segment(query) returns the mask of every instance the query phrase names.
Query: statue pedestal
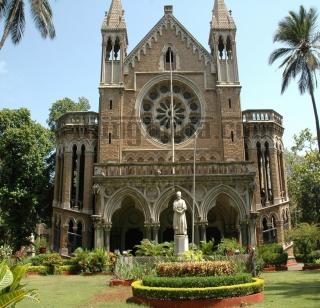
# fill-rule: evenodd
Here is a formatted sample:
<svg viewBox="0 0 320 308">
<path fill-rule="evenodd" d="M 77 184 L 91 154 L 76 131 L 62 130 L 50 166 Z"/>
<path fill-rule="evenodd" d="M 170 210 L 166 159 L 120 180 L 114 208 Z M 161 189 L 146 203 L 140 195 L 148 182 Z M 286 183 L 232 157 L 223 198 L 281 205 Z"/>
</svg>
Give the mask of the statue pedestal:
<svg viewBox="0 0 320 308">
<path fill-rule="evenodd" d="M 175 235 L 174 238 L 174 251 L 175 255 L 181 255 L 185 252 L 188 251 L 188 236 L 186 235 Z"/>
</svg>

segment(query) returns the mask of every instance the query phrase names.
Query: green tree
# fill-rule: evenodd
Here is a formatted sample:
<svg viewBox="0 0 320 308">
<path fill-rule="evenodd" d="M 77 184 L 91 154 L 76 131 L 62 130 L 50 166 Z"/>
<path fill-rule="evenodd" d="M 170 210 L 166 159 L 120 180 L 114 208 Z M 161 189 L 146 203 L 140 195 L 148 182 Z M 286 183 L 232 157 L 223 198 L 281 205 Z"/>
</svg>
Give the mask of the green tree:
<svg viewBox="0 0 320 308">
<path fill-rule="evenodd" d="M 27 239 L 34 230 L 37 223 L 42 221 L 46 222 L 50 217 L 50 208 L 52 188 L 50 169 L 48 166 L 47 160 L 51 153 L 53 148 L 52 139 L 52 133 L 41 125 L 31 120 L 29 111 L 25 109 L 12 110 L 4 109 L 0 111 L 0 212 L 1 222 L 6 231 L 5 238 L 0 238 L 0 241 L 7 242 L 16 249 L 29 242 Z"/>
<path fill-rule="evenodd" d="M 66 97 L 66 98 L 59 100 L 52 104 L 51 108 L 49 110 L 49 116 L 47 121 L 49 128 L 53 131 L 55 131 L 56 127 L 56 122 L 60 116 L 67 112 L 78 111 L 88 111 L 91 107 L 89 102 L 87 98 L 83 97 L 79 97 L 78 102 L 75 102 L 69 98 Z"/>
<path fill-rule="evenodd" d="M 317 14 L 316 10 L 312 8 L 307 11 L 302 5 L 298 13 L 290 11 L 288 16 L 286 17 L 279 23 L 278 28 L 274 37 L 274 42 L 284 43 L 288 47 L 279 48 L 272 52 L 269 59 L 269 63 L 272 64 L 280 58 L 285 57 L 278 68 L 283 68 L 281 93 L 283 94 L 287 88 L 291 80 L 299 76 L 298 86 L 301 94 L 308 92 L 311 97 L 315 120 L 316 124 L 318 147 L 320 153 L 320 130 L 319 121 L 316 103 L 314 95 L 314 91 L 316 87 L 316 73 L 320 66 L 320 32 L 316 33 Z"/>
<path fill-rule="evenodd" d="M 300 221 L 312 223 L 320 223 L 320 153 L 316 151 L 314 146 L 315 142 L 315 139 L 309 129 L 305 129 L 298 134 L 294 136 L 295 144 L 292 148 L 292 152 L 287 152 L 286 156 L 288 168 L 288 183 L 289 193 L 292 201 L 296 204 L 296 208 L 300 214 L 298 218 L 295 214 L 294 217 Z"/>
<path fill-rule="evenodd" d="M 0 20 L 4 17 L 4 29 L 1 37 L 0 44 L 0 51 L 9 35 L 10 35 L 13 43 L 18 44 L 22 38 L 25 28 L 25 1 L 21 0 L 0 0 Z M 36 27 L 44 39 L 48 37 L 52 40 L 55 36 L 55 29 L 53 23 L 53 16 L 50 4 L 48 0 L 29 0 L 31 15 L 34 21 Z"/>
</svg>

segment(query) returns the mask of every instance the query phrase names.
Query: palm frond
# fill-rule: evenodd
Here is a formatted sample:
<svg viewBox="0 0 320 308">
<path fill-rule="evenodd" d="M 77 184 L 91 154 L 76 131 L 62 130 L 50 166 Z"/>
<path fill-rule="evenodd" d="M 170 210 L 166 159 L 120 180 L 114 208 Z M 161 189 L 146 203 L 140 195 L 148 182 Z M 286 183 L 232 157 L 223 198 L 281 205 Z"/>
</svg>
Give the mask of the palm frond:
<svg viewBox="0 0 320 308">
<path fill-rule="evenodd" d="M 21 40 L 25 27 L 24 3 L 22 0 L 21 0 L 12 0 L 9 5 L 5 23 L 5 27 L 9 27 L 9 30 L 11 37 L 13 43 L 16 44 Z"/>
<path fill-rule="evenodd" d="M 0 0 L 0 18 L 5 15 L 7 10 L 8 2 L 7 0 Z"/>
<path fill-rule="evenodd" d="M 279 48 L 272 52 L 272 53 L 269 58 L 269 64 L 273 64 L 276 60 L 283 56 L 287 55 L 288 53 L 293 52 L 294 49 L 292 48 Z"/>
<path fill-rule="evenodd" d="M 34 21 L 37 28 L 40 32 L 41 36 L 44 38 L 48 37 L 52 39 L 55 37 L 55 29 L 53 23 L 53 15 L 51 7 L 48 1 L 46 0 L 30 0 L 31 12 Z"/>
</svg>

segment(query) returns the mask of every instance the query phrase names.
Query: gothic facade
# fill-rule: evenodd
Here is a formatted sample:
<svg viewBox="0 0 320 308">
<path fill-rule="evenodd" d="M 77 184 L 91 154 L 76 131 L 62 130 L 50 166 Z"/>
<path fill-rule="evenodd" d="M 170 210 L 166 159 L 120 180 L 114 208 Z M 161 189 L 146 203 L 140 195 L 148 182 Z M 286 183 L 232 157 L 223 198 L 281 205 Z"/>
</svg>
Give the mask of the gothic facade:
<svg viewBox="0 0 320 308">
<path fill-rule="evenodd" d="M 102 23 L 102 51 L 99 112 L 74 112 L 63 115 L 58 121 L 56 137 L 57 141 L 56 170 L 51 239 L 52 249 L 71 253 L 76 247 L 104 247 L 108 250 L 130 250 L 144 238 L 159 241 L 173 241 L 172 216 L 172 203 L 176 191 L 181 191 L 188 208 L 187 214 L 188 232 L 195 242 L 214 239 L 217 244 L 221 239 L 230 237 L 235 238 L 244 245 L 258 245 L 264 242 L 278 242 L 284 244 L 284 230 L 290 226 L 282 137 L 283 133 L 282 116 L 272 110 L 241 110 L 240 99 L 241 86 L 238 73 L 238 62 L 236 44 L 236 25 L 223 0 L 215 0 L 209 35 L 210 52 L 200 44 L 174 16 L 172 6 L 165 6 L 163 16 L 135 48 L 128 54 L 128 38 L 124 13 L 120 0 L 112 0 L 110 8 Z"/>
</svg>

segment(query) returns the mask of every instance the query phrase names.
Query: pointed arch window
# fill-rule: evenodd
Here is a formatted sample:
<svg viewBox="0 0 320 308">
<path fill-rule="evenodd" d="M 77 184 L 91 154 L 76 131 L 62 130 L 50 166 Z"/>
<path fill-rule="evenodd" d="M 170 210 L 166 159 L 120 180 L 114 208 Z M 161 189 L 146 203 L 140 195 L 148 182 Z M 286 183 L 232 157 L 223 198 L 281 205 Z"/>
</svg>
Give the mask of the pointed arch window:
<svg viewBox="0 0 320 308">
<path fill-rule="evenodd" d="M 265 160 L 265 164 L 264 169 L 265 167 L 266 180 L 266 184 L 268 192 L 267 197 L 268 195 L 268 201 L 272 203 L 273 203 L 273 196 L 272 179 L 270 163 L 270 158 L 269 143 L 267 142 L 265 142 L 265 154 L 264 152 Z"/>
<path fill-rule="evenodd" d="M 77 146 L 75 145 L 73 146 L 72 155 L 72 166 L 71 185 L 71 193 L 70 206 L 73 207 L 75 206 L 76 193 L 77 175 Z"/>
<path fill-rule="evenodd" d="M 168 48 L 165 55 L 165 69 L 168 70 L 176 70 L 176 57 L 171 47 L 168 47 Z"/>
</svg>

